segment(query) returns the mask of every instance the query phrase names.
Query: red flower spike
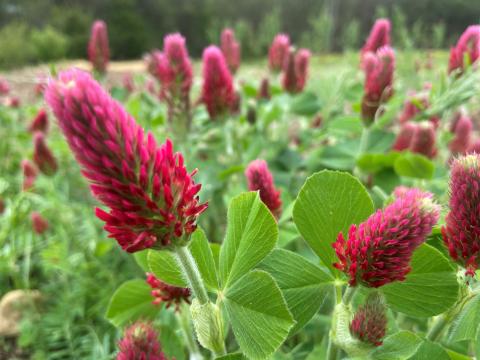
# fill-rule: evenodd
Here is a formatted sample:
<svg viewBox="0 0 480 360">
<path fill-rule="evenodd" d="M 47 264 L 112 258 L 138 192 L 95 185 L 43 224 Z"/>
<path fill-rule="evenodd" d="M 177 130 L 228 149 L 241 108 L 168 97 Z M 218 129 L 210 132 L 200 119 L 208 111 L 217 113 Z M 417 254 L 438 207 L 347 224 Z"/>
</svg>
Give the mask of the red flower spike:
<svg viewBox="0 0 480 360">
<path fill-rule="evenodd" d="M 285 63 L 287 59 L 290 47 L 290 40 L 288 35 L 284 34 L 277 34 L 275 37 L 269 50 L 269 66 L 272 71 L 277 72 L 283 70 Z"/>
<path fill-rule="evenodd" d="M 249 191 L 259 191 L 260 197 L 261 199 L 271 212 L 277 219 L 280 217 L 282 209 L 282 202 L 280 196 L 280 191 L 276 189 L 271 172 L 269 171 L 267 163 L 263 160 L 258 159 L 251 162 L 247 167 L 245 171 L 245 175 L 247 179 L 248 187 Z"/>
<path fill-rule="evenodd" d="M 138 321 L 126 329 L 123 338 L 118 342 L 119 351 L 116 358 L 118 360 L 168 360 L 162 351 L 162 350 L 158 334 L 150 323 L 142 322 Z"/>
<path fill-rule="evenodd" d="M 8 95 L 10 91 L 10 87 L 8 81 L 6 79 L 2 78 L 0 78 L 0 95 Z"/>
<path fill-rule="evenodd" d="M 56 159 L 51 151 L 48 147 L 45 140 L 44 134 L 40 132 L 36 132 L 34 136 L 34 150 L 33 159 L 39 170 L 46 175 L 50 176 L 56 173 L 58 167 Z"/>
<path fill-rule="evenodd" d="M 152 303 L 155 305 L 159 305 L 161 303 L 165 303 L 167 309 L 173 305 L 175 306 L 175 310 L 179 311 L 179 307 L 182 301 L 190 305 L 190 296 L 191 294 L 189 289 L 175 286 L 169 285 L 156 278 L 152 273 L 146 273 L 147 277 L 146 281 L 152 289 L 151 295 L 155 298 Z"/>
<path fill-rule="evenodd" d="M 480 264 L 480 219 L 478 215 L 480 208 L 480 154 L 470 154 L 454 160 L 451 166 L 449 212 L 446 217 L 445 221 L 446 225 L 442 229 L 443 240 L 453 260 L 463 266 L 466 270 L 466 274 L 473 277 Z"/>
<path fill-rule="evenodd" d="M 417 123 L 407 121 L 401 128 L 392 147 L 392 149 L 397 151 L 401 151 L 409 149 L 414 135 L 416 132 L 418 127 Z"/>
<path fill-rule="evenodd" d="M 364 305 L 360 306 L 356 312 L 350 324 L 350 332 L 352 336 L 363 342 L 376 346 L 382 345 L 382 341 L 386 333 L 387 323 L 386 306 L 380 294 L 375 292 L 368 295 Z"/>
<path fill-rule="evenodd" d="M 234 90 L 232 77 L 229 70 L 224 57 L 222 53 L 218 47 L 212 45 L 206 48 L 203 53 L 203 72 L 202 101 L 206 106 L 209 114 L 212 119 L 227 112 L 232 110 L 236 103 L 236 95 Z"/>
<path fill-rule="evenodd" d="M 382 47 L 391 45 L 390 35 L 391 29 L 391 22 L 387 19 L 379 19 L 376 20 L 366 41 L 366 42 L 361 51 L 362 55 L 368 52 L 375 52 Z"/>
<path fill-rule="evenodd" d="M 88 56 L 91 63 L 94 69 L 99 72 L 104 73 L 107 68 L 110 56 L 109 43 L 108 38 L 107 27 L 104 21 L 100 20 L 96 20 L 92 26 L 90 39 L 88 45 Z"/>
<path fill-rule="evenodd" d="M 37 234 L 42 234 L 47 230 L 49 226 L 48 221 L 41 216 L 38 212 L 32 212 L 31 215 L 32 227 L 33 231 Z"/>
<path fill-rule="evenodd" d="M 396 200 L 383 209 L 379 209 L 364 222 L 359 225 L 352 225 L 346 239 L 342 233 L 339 234 L 336 242 L 332 244 L 339 261 L 333 266 L 349 275 L 349 284 L 354 287 L 359 283 L 365 286 L 376 288 L 395 281 L 403 281 L 410 270 L 409 264 L 414 250 L 425 241 L 439 217 L 439 206 L 435 204 L 430 193 L 423 192 L 417 189 L 397 188 L 395 192 Z"/>
<path fill-rule="evenodd" d="M 233 75 L 238 69 L 240 65 L 240 56 L 241 58 L 240 49 L 240 45 L 236 39 L 233 30 L 229 28 L 227 28 L 222 31 L 221 38 L 221 43 L 220 47 L 229 68 Z"/>
<path fill-rule="evenodd" d="M 418 123 L 410 144 L 409 150 L 415 153 L 421 154 L 429 158 L 433 158 L 437 155 L 436 142 L 436 135 L 434 126 L 431 122 L 427 121 L 422 122 Z"/>
<path fill-rule="evenodd" d="M 308 75 L 308 71 L 309 61 L 311 56 L 311 52 L 307 49 L 299 49 L 295 57 L 295 72 L 297 84 L 297 88 L 296 91 L 299 92 L 303 91 L 307 80 Z"/>
<path fill-rule="evenodd" d="M 49 124 L 48 121 L 47 113 L 46 113 L 45 109 L 40 109 L 36 116 L 35 117 L 32 121 L 28 129 L 29 132 L 33 133 L 38 132 L 47 133 Z"/>
<path fill-rule="evenodd" d="M 153 247 L 160 248 L 174 244 L 182 246 L 195 229 L 197 217 L 207 208 L 207 204 L 200 204 L 198 194 L 201 186 L 193 181 L 192 174 L 188 174 L 181 154 L 173 152 L 173 143 L 169 140 L 159 147 L 152 134 L 144 131 L 117 101 L 116 101 L 88 74 L 79 70 L 61 72 L 57 80 L 51 80 L 46 91 L 46 100 L 52 109 L 75 157 L 82 167 L 82 173 L 90 181 L 93 195 L 109 208 L 109 213 L 97 208 L 96 213 L 99 218 L 106 222 L 105 228 L 125 251 L 133 252 Z"/>
<path fill-rule="evenodd" d="M 259 89 L 257 98 L 259 99 L 270 100 L 271 96 L 270 90 L 270 86 L 269 79 L 265 77 L 266 78 L 263 78 L 260 84 L 260 88 Z"/>
<path fill-rule="evenodd" d="M 466 154 L 472 141 L 473 123 L 471 119 L 467 115 L 462 112 L 459 112 L 453 121 L 451 128 L 454 136 L 448 146 L 453 155 L 460 154 Z"/>
<path fill-rule="evenodd" d="M 35 181 L 38 174 L 38 172 L 34 164 L 32 164 L 28 159 L 27 161 L 26 159 L 22 161 L 21 165 L 23 173 L 23 181 L 22 190 L 26 191 L 31 189 L 33 186 Z"/>
<path fill-rule="evenodd" d="M 451 48 L 449 61 L 448 72 L 450 73 L 456 70 L 463 72 L 467 66 L 475 63 L 480 57 L 480 25 L 470 25 L 461 36 L 458 41 L 455 47 Z M 466 57 L 467 63 L 464 62 Z"/>
<path fill-rule="evenodd" d="M 297 81 L 295 67 L 295 52 L 293 48 L 290 48 L 284 64 L 283 74 L 282 79 L 282 86 L 284 90 L 292 94 L 297 92 Z"/>
</svg>

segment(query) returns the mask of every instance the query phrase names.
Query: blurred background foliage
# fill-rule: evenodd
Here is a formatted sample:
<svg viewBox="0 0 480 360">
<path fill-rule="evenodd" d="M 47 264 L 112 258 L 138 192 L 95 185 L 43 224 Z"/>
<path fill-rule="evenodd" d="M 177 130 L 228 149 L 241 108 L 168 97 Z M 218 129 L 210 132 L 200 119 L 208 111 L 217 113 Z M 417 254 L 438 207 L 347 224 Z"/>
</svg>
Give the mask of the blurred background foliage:
<svg viewBox="0 0 480 360">
<path fill-rule="evenodd" d="M 445 48 L 450 46 L 468 24 L 478 23 L 480 19 L 480 1 L 464 0 L 350 0 L 246 0 L 234 2 L 230 0 L 0 0 L 0 67 L 7 68 L 37 62 L 43 62 L 67 58 L 84 58 L 91 24 L 95 18 L 104 19 L 108 25 L 113 60 L 140 58 L 148 50 L 162 45 L 162 38 L 166 33 L 179 31 L 187 38 L 189 50 L 192 56 L 199 57 L 204 47 L 210 43 L 218 43 L 220 30 L 227 25 L 234 28 L 242 45 L 243 58 L 256 58 L 265 54 L 274 34 L 281 31 L 289 34 L 295 43 L 318 52 L 337 52 L 358 48 L 366 36 L 374 20 L 383 15 L 392 19 L 394 43 L 395 47 L 403 49 L 420 48 Z"/>
</svg>

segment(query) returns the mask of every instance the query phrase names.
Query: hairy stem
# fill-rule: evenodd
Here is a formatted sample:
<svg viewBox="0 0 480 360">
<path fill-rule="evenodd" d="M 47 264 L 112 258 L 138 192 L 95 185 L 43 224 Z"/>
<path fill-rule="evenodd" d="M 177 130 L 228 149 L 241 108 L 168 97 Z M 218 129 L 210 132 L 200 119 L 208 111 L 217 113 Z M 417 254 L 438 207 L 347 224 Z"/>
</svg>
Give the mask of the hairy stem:
<svg viewBox="0 0 480 360">
<path fill-rule="evenodd" d="M 193 333 L 193 329 L 191 321 L 192 321 L 189 315 L 189 310 L 188 305 L 182 304 L 181 310 L 177 316 L 181 329 L 186 340 L 186 344 L 188 348 L 190 356 L 190 360 L 197 360 L 203 359 L 199 349 L 195 338 Z"/>
<path fill-rule="evenodd" d="M 349 305 L 351 301 L 352 300 L 357 288 L 355 287 L 348 286 L 343 296 L 343 298 L 342 300 L 345 305 Z"/>
<path fill-rule="evenodd" d="M 183 273 L 195 298 L 197 298 L 198 302 L 202 305 L 209 303 L 209 298 L 202 278 L 196 263 L 189 250 L 187 246 L 183 246 L 181 247 L 176 247 L 175 252 Z"/>
</svg>

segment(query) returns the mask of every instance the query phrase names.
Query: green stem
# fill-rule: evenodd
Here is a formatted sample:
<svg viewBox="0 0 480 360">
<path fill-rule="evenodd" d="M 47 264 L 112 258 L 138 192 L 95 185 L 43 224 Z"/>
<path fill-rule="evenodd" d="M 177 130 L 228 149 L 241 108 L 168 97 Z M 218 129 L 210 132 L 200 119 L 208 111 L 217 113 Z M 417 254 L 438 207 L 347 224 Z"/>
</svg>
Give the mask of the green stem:
<svg viewBox="0 0 480 360">
<path fill-rule="evenodd" d="M 333 337 L 334 331 L 333 330 L 334 322 L 332 317 L 332 319 L 331 328 L 329 333 L 329 337 L 327 351 L 327 360 L 336 360 L 338 356 L 338 349 L 336 345 L 335 345 L 333 341 Z M 342 286 L 340 285 L 336 285 L 335 288 L 334 292 L 334 296 L 335 304 L 338 304 L 337 305 L 341 302 L 342 296 Z"/>
<path fill-rule="evenodd" d="M 357 288 L 355 287 L 348 286 L 343 296 L 343 298 L 342 300 L 345 305 L 349 305 L 351 301 L 352 300 Z"/>
<path fill-rule="evenodd" d="M 383 191 L 383 189 L 376 185 L 374 187 L 373 185 L 372 191 L 384 202 L 388 199 L 388 195 Z"/>
<path fill-rule="evenodd" d="M 195 338 L 193 334 L 193 330 L 191 322 L 191 319 L 189 315 L 189 309 L 187 304 L 183 303 L 180 311 L 177 315 L 178 320 L 182 331 L 186 340 L 186 344 L 188 348 L 190 355 L 190 360 L 197 359 L 203 359 L 199 349 Z"/>
<path fill-rule="evenodd" d="M 359 158 L 366 152 L 368 145 L 369 138 L 370 132 L 370 128 L 365 126 L 364 127 L 361 136 L 359 149 L 358 150 L 358 158 Z"/>
<path fill-rule="evenodd" d="M 187 246 L 180 247 L 176 247 L 175 251 L 184 275 L 189 284 L 189 288 L 190 288 L 193 294 L 201 305 L 207 304 L 209 302 L 209 298 L 202 278 L 196 263 L 189 250 Z"/>
<path fill-rule="evenodd" d="M 449 318 L 445 315 L 440 316 L 442 317 L 437 318 L 433 326 L 430 330 L 427 335 L 427 339 L 433 342 L 437 340 L 438 338 L 443 332 L 446 327 L 449 323 Z"/>
</svg>

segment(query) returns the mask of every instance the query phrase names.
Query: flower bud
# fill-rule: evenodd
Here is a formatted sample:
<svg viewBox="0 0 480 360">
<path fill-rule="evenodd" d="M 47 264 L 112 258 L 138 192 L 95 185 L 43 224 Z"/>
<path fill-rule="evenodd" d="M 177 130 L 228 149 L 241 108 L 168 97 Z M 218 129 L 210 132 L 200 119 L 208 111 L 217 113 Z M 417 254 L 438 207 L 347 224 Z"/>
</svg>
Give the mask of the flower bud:
<svg viewBox="0 0 480 360">
<path fill-rule="evenodd" d="M 138 321 L 126 329 L 123 337 L 118 344 L 119 350 L 116 359 L 119 360 L 168 360 L 163 353 L 158 337 L 159 337 L 157 333 L 150 323 L 142 322 Z"/>
<path fill-rule="evenodd" d="M 44 134 L 40 132 L 36 132 L 34 136 L 34 150 L 33 159 L 35 163 L 42 173 L 48 176 L 55 174 L 58 168 L 56 159 L 51 151 L 48 147 L 45 140 Z"/>
<path fill-rule="evenodd" d="M 456 70 L 463 72 L 466 68 L 468 66 L 475 63 L 479 59 L 480 55 L 480 25 L 470 25 L 461 36 L 458 41 L 455 47 L 451 47 L 449 61 L 448 72 L 450 73 Z M 467 61 L 465 64 L 465 60 Z"/>
<path fill-rule="evenodd" d="M 23 182 L 22 189 L 25 191 L 30 190 L 33 186 L 35 181 L 38 174 L 38 172 L 34 164 L 32 164 L 28 159 L 27 161 L 26 159 L 22 161 L 21 165 L 23 173 Z"/>
<path fill-rule="evenodd" d="M 285 63 L 287 59 L 290 47 L 290 40 L 288 35 L 284 34 L 277 34 L 275 37 L 269 50 L 269 66 L 271 70 L 277 72 L 283 70 Z"/>
<path fill-rule="evenodd" d="M 391 27 L 390 21 L 387 19 L 377 19 L 374 24 L 366 41 L 366 42 L 361 51 L 362 55 L 368 52 L 375 52 L 382 47 L 391 45 L 390 37 Z"/>
<path fill-rule="evenodd" d="M 110 56 L 108 36 L 107 31 L 107 27 L 104 21 L 100 20 L 97 20 L 93 23 L 91 31 L 91 36 L 88 45 L 88 56 L 91 63 L 94 69 L 95 70 L 101 73 L 105 72 L 107 68 Z"/>
<path fill-rule="evenodd" d="M 190 305 L 190 296 L 191 294 L 189 289 L 175 286 L 169 285 L 156 278 L 152 273 L 146 273 L 147 277 L 146 281 L 152 289 L 151 295 L 155 298 L 152 303 L 155 305 L 159 305 L 161 303 L 166 303 L 166 309 L 174 305 L 177 312 L 182 301 Z"/>
<path fill-rule="evenodd" d="M 269 79 L 266 77 L 262 79 L 258 93 L 258 94 L 257 98 L 259 99 L 270 100 L 271 96 L 270 90 L 270 86 Z"/>
<path fill-rule="evenodd" d="M 28 131 L 32 133 L 39 132 L 46 133 L 48 130 L 48 126 L 49 126 L 47 114 L 45 110 L 46 109 L 41 109 L 32 121 L 28 129 Z"/>
<path fill-rule="evenodd" d="M 469 147 L 472 140 L 473 123 L 471 119 L 467 115 L 460 111 L 456 116 L 452 124 L 451 129 L 454 135 L 453 139 L 451 141 L 448 146 L 453 155 L 460 154 L 465 154 Z"/>
<path fill-rule="evenodd" d="M 235 74 L 238 69 L 240 65 L 240 45 L 236 39 L 233 30 L 229 28 L 227 28 L 222 31 L 221 38 L 221 50 L 225 58 L 227 64 L 232 74 Z"/>
<path fill-rule="evenodd" d="M 437 155 L 436 142 L 436 135 L 434 126 L 431 122 L 427 121 L 422 122 L 418 123 L 416 130 L 411 140 L 409 150 L 415 153 L 421 154 L 429 158 L 433 158 Z"/>
<path fill-rule="evenodd" d="M 299 49 L 295 57 L 295 73 L 297 85 L 296 91 L 299 92 L 303 91 L 307 80 L 308 74 L 309 58 L 310 60 L 311 54 L 308 49 Z"/>
<path fill-rule="evenodd" d="M 42 234 L 47 230 L 49 226 L 48 221 L 41 216 L 38 212 L 32 212 L 31 215 L 32 227 L 34 232 L 38 234 Z"/>
<path fill-rule="evenodd" d="M 353 337 L 358 339 L 363 342 L 376 346 L 380 346 L 386 333 L 387 323 L 386 306 L 380 294 L 374 291 L 373 293 L 369 294 L 364 305 L 360 306 L 356 312 L 350 324 L 350 332 Z"/>
<path fill-rule="evenodd" d="M 392 149 L 397 151 L 401 151 L 409 149 L 413 138 L 416 132 L 418 127 L 417 123 L 409 121 L 402 126 L 400 130 L 392 147 Z"/>
</svg>

